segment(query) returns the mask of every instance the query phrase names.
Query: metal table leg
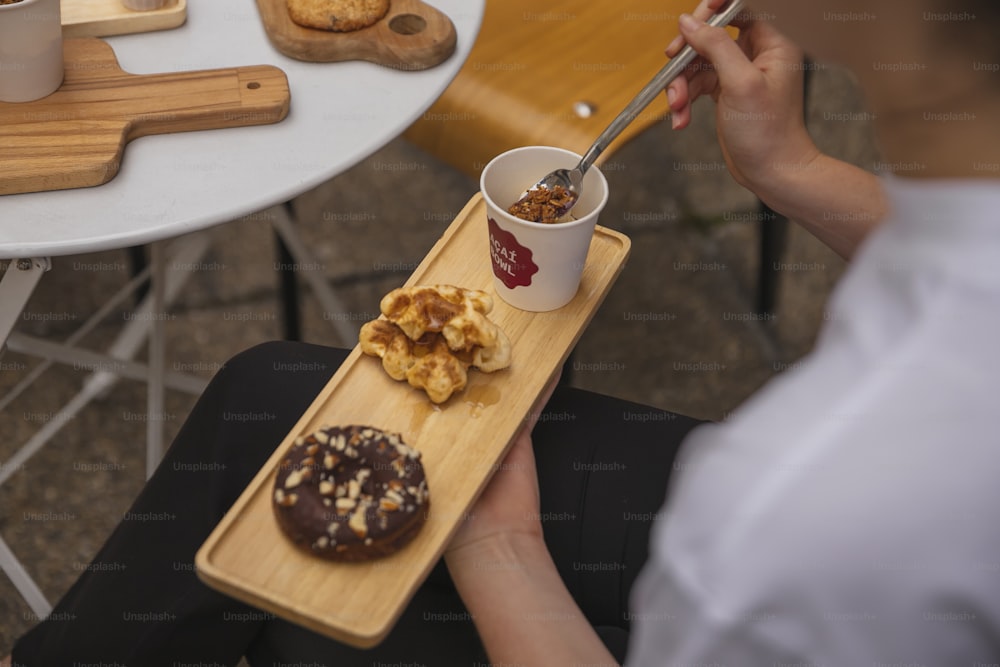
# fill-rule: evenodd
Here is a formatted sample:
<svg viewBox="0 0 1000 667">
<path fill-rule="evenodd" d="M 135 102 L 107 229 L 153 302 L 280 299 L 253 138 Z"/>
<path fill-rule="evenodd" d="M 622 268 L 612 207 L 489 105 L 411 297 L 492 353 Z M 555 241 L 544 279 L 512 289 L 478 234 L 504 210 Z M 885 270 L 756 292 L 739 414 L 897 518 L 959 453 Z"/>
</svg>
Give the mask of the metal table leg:
<svg viewBox="0 0 1000 667">
<path fill-rule="evenodd" d="M 49 258 L 11 260 L 0 283 L 0 302 L 3 306 L 0 316 L 0 346 L 4 345 L 34 290 L 44 273 L 50 269 L 51 265 Z"/>
<path fill-rule="evenodd" d="M 0 301 L 5 307 L 0 314 L 0 346 L 4 346 L 30 297 L 42 276 L 52 266 L 47 258 L 13 260 L 9 263 L 0 284 Z M 39 588 L 31 578 L 2 538 L 0 536 L 0 568 L 7 576 L 35 614 L 40 618 L 48 615 L 53 608 Z M 4 462 L 0 467 L 0 471 L 5 477 L 17 470 L 19 466 Z"/>
<path fill-rule="evenodd" d="M 151 268 L 152 276 L 151 292 L 147 294 L 106 355 L 75 348 L 74 344 L 124 296 L 121 291 L 63 344 L 39 340 L 12 331 L 41 276 L 51 266 L 48 260 L 15 260 L 9 264 L 0 285 L 0 301 L 5 307 L 0 316 L 0 341 L 6 342 L 11 350 L 42 356 L 47 362 L 79 363 L 99 369 L 86 379 L 81 390 L 62 409 L 61 414 L 72 416 L 84 408 L 91 400 L 105 392 L 121 377 L 147 380 L 147 478 L 153 473 L 163 454 L 164 385 L 198 394 L 207 383 L 199 378 L 165 372 L 165 310 L 175 297 L 189 274 L 183 267 L 197 261 L 208 248 L 209 237 L 201 233 L 177 240 L 171 247 L 173 264 L 168 270 L 164 243 L 153 244 Z M 8 546 L 0 536 L 0 568 L 10 579 L 37 617 L 43 618 L 51 612 L 52 607 Z M 0 463 L 0 485 L 23 466 L 26 461 L 52 438 L 69 419 L 49 421 L 9 459 Z M 132 361 L 148 335 L 149 362 L 145 365 Z M 23 389 L 21 382 L 2 402 L 7 403 Z M 131 289 L 144 282 L 138 276 L 128 283 Z M 31 379 L 37 378 L 39 372 L 30 374 Z"/>
</svg>

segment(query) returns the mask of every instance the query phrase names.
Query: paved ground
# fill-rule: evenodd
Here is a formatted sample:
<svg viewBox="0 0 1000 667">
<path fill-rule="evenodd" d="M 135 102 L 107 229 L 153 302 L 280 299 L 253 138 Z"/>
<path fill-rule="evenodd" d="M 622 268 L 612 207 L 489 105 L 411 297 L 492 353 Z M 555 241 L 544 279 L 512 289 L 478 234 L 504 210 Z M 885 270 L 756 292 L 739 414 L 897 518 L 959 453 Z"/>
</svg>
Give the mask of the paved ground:
<svg viewBox="0 0 1000 667">
<path fill-rule="evenodd" d="M 702 105 L 693 128 L 675 135 L 664 126 L 653 128 L 613 157 L 606 167 L 612 195 L 600 223 L 627 233 L 634 240 L 631 261 L 575 352 L 573 384 L 702 418 L 721 419 L 759 386 L 807 352 L 823 319 L 824 303 L 844 264 L 808 235 L 793 227 L 780 266 L 782 272 L 777 309 L 770 319 L 753 318 L 758 224 L 754 199 L 729 179 L 715 144 L 711 105 Z M 55 600 L 79 575 L 142 485 L 146 420 L 144 387 L 124 380 L 74 418 L 66 418 L 60 406 L 77 391 L 90 368 L 53 366 L 32 386 L 0 411 L 0 460 L 5 460 L 40 427 L 55 420 L 65 423 L 57 438 L 0 490 L 0 534 L 24 560 L 49 597 Z M 301 231 L 316 255 L 316 265 L 302 269 L 322 272 L 352 313 L 373 313 L 382 293 L 399 285 L 477 188 L 475 183 L 400 139 L 348 172 L 297 200 Z M 197 265 L 168 322 L 169 368 L 210 376 L 229 356 L 253 344 L 282 336 L 274 248 L 267 215 L 260 214 L 213 229 L 211 250 Z M 122 251 L 56 259 L 28 306 L 18 330 L 63 342 L 128 276 L 128 258 Z M 851 81 L 838 70 L 817 71 L 810 123 L 823 149 L 867 167 L 875 161 L 867 126 L 844 115 L 861 107 Z M 5 577 L 0 577 L 0 656 L 35 620 Z M 303 287 L 304 338 L 314 343 L 342 344 L 309 291 Z M 0 394 L 8 392 L 39 364 L 37 359 L 9 352 L 0 359 Z M 118 309 L 82 340 L 96 350 L 107 346 L 128 316 Z M 170 391 L 164 425 L 169 436 L 176 432 L 195 399 Z"/>
</svg>

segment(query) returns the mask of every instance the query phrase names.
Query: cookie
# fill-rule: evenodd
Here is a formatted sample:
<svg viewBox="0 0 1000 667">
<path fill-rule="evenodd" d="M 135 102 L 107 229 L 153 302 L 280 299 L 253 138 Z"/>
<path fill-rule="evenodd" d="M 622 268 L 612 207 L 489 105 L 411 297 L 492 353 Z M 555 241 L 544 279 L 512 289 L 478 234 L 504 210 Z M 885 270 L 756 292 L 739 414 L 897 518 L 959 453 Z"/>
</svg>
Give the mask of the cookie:
<svg viewBox="0 0 1000 667">
<path fill-rule="evenodd" d="M 390 0 L 286 0 L 290 17 L 295 23 L 304 27 L 343 32 L 358 30 L 372 25 L 385 16 L 389 9 Z"/>
</svg>

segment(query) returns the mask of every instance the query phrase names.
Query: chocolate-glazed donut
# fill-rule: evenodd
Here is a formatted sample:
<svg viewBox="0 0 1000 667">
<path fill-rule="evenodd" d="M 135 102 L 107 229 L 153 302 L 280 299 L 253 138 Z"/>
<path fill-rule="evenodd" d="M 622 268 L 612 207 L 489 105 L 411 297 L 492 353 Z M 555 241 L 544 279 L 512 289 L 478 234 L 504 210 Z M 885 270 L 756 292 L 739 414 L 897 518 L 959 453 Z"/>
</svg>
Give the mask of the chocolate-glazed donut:
<svg viewBox="0 0 1000 667">
<path fill-rule="evenodd" d="M 405 444 L 399 435 L 367 426 L 352 425 L 343 427 L 324 427 L 309 435 L 297 438 L 279 464 L 272 499 L 272 506 L 281 530 L 300 548 L 327 559 L 339 561 L 362 561 L 386 556 L 398 550 L 411 540 L 423 525 L 429 503 L 429 494 L 419 452 Z"/>
</svg>

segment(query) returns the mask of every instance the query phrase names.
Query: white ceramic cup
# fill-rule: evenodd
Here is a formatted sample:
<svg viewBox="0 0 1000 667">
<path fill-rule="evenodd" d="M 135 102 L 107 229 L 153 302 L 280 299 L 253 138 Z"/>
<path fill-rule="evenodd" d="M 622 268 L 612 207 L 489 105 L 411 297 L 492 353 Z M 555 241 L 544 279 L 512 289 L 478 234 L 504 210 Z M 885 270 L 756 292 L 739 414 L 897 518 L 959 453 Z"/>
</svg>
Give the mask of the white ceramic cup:
<svg viewBox="0 0 1000 667">
<path fill-rule="evenodd" d="M 7 5 L 0 5 L 0 102 L 27 102 L 43 98 L 57 90 L 63 81 L 64 69 L 60 0 L 24 0 Z"/>
<path fill-rule="evenodd" d="M 509 206 L 519 199 L 523 192 L 555 168 L 573 168 L 580 161 L 580 156 L 570 151 L 554 147 L 530 146 L 511 150 L 496 157 L 481 172 L 480 184 L 487 210 L 490 251 L 496 292 L 507 303 L 521 310 L 540 312 L 558 309 L 572 300 L 579 286 L 597 219 L 608 198 L 608 182 L 596 167 L 589 169 L 583 180 L 581 197 L 570 213 L 575 220 L 550 224 L 525 221 L 507 213 Z"/>
</svg>

